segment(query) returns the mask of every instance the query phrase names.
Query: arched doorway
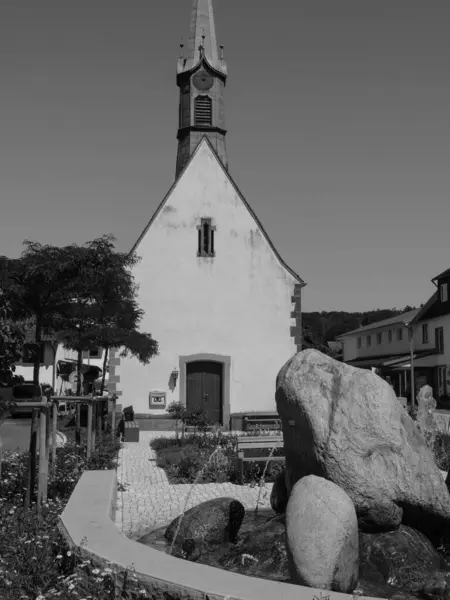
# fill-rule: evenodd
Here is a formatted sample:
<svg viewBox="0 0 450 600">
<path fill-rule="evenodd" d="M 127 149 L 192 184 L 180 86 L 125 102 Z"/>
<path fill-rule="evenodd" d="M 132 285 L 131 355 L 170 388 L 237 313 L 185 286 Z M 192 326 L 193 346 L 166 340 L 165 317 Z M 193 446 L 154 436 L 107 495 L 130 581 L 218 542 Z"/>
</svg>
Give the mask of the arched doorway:
<svg viewBox="0 0 450 600">
<path fill-rule="evenodd" d="M 186 363 L 186 408 L 188 411 L 201 410 L 213 424 L 221 424 L 223 421 L 222 406 L 223 378 L 223 364 L 215 361 L 200 360 Z"/>
</svg>

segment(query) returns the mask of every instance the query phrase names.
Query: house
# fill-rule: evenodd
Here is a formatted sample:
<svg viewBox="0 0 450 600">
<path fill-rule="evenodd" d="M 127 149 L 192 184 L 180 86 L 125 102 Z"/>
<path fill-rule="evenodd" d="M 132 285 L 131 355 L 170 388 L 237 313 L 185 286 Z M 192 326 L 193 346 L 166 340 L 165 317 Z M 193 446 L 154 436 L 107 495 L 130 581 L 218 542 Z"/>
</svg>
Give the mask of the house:
<svg viewBox="0 0 450 600">
<path fill-rule="evenodd" d="M 410 311 L 401 315 L 367 325 L 341 335 L 337 339 L 343 343 L 343 361 L 351 365 L 374 370 L 391 383 L 398 396 L 409 396 L 411 388 L 411 370 L 414 374 L 414 387 L 415 393 L 423 385 L 427 384 L 432 387 L 437 398 L 450 396 L 450 320 L 450 303 L 449 299 L 450 269 L 431 280 L 438 288 L 422 308 Z M 411 369 L 411 356 L 413 363 Z"/>
<path fill-rule="evenodd" d="M 151 332 L 159 344 L 159 355 L 148 365 L 143 365 L 133 358 L 119 358 L 115 352 L 110 361 L 110 390 L 122 395 L 121 403 L 133 406 L 136 413 L 153 416 L 164 415 L 169 403 L 181 401 L 189 410 L 201 409 L 210 420 L 227 428 L 244 413 L 275 412 L 274 386 L 277 373 L 286 360 L 301 349 L 301 291 L 305 283 L 281 258 L 259 220 L 230 175 L 225 139 L 226 135 L 224 92 L 228 71 L 223 55 L 218 51 L 211 0 L 194 0 L 190 36 L 185 53 L 177 61 L 177 82 L 180 92 L 180 104 L 175 181 L 133 247 L 142 260 L 132 272 L 139 287 L 138 301 L 145 313 L 140 330 Z"/>
<path fill-rule="evenodd" d="M 40 363 L 39 380 L 41 384 L 50 384 L 57 395 L 65 395 L 69 389 L 73 392 L 73 387 L 69 379 L 70 374 L 76 370 L 77 355 L 75 351 L 65 349 L 62 344 L 57 343 L 52 332 L 45 328 L 41 336 L 42 340 L 40 347 Z M 104 349 L 100 348 L 94 348 L 88 351 L 83 352 L 82 372 L 84 381 L 83 392 L 87 393 L 91 391 L 91 385 L 102 376 Z M 27 328 L 22 360 L 15 365 L 15 375 L 23 377 L 25 381 L 33 380 L 34 361 L 38 350 L 35 342 L 34 327 Z M 108 373 L 105 380 L 108 381 Z"/>
</svg>

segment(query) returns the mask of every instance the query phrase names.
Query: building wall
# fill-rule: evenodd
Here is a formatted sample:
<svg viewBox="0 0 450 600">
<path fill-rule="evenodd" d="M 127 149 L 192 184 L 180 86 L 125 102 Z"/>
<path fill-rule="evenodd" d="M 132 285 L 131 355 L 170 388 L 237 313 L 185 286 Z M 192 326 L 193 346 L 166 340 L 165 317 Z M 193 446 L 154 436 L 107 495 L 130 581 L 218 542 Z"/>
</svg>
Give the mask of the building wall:
<svg viewBox="0 0 450 600">
<path fill-rule="evenodd" d="M 342 338 L 343 346 L 343 360 L 347 361 L 374 356 L 398 354 L 409 352 L 409 341 L 407 328 L 403 327 L 399 324 L 395 324 L 368 330 L 369 331 L 356 332 L 350 336 Z M 402 340 L 397 340 L 397 329 L 402 328 Z M 378 332 L 382 334 L 381 344 L 377 344 L 377 336 Z M 392 330 L 392 342 L 388 343 L 388 331 Z M 371 345 L 367 346 L 366 337 L 371 335 Z M 357 339 L 361 337 L 361 348 L 358 349 Z"/>
<path fill-rule="evenodd" d="M 180 379 L 173 389 L 171 374 L 174 368 L 180 369 L 180 357 L 201 354 L 219 355 L 230 362 L 230 412 L 253 411 L 275 411 L 275 379 L 280 368 L 297 350 L 295 336 L 295 307 L 294 288 L 297 281 L 281 264 L 207 144 L 203 141 L 193 159 L 137 248 L 137 254 L 142 257 L 133 274 L 140 287 L 138 301 L 145 314 L 140 330 L 151 333 L 159 343 L 160 353 L 146 367 L 133 358 L 120 359 L 109 379 L 123 394 L 121 401 L 124 405 L 132 404 L 137 413 L 161 413 L 161 409 L 149 409 L 149 392 L 155 390 L 167 392 L 167 403 L 180 400 Z M 215 258 L 197 257 L 198 241 L 197 227 L 202 217 L 212 218 L 215 229 Z"/>
<path fill-rule="evenodd" d="M 39 373 L 39 381 L 42 383 L 47 383 L 52 384 L 53 371 L 54 351 L 51 342 L 45 342 L 44 351 L 44 361 L 41 365 Z M 26 381 L 33 381 L 33 373 L 34 365 L 31 363 L 26 363 L 20 362 L 15 365 L 15 375 L 23 376 Z"/>
</svg>

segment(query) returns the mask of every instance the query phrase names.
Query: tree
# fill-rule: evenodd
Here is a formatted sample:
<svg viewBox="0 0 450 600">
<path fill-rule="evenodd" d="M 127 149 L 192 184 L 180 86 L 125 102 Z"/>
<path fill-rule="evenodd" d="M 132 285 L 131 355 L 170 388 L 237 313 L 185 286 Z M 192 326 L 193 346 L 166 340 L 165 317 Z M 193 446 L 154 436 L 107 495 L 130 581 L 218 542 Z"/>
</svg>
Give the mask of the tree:
<svg viewBox="0 0 450 600">
<path fill-rule="evenodd" d="M 25 333 L 23 328 L 15 323 L 11 318 L 12 309 L 6 296 L 0 287 L 0 388 L 11 386 L 14 380 L 14 364 L 19 361 L 22 355 Z M 0 395 L 0 425 L 3 420 L 4 415 L 8 408 L 10 403 Z"/>
<path fill-rule="evenodd" d="M 137 331 L 144 312 L 138 307 L 136 297 L 137 289 L 131 269 L 139 260 L 134 253 L 117 253 L 114 246 L 115 238 L 110 235 L 105 235 L 89 243 L 82 248 L 77 248 L 78 256 L 74 256 L 74 264 L 78 264 L 78 271 L 83 277 L 74 279 L 67 289 L 69 298 L 67 304 L 60 312 L 57 338 L 68 348 L 76 351 L 78 373 L 81 369 L 83 351 L 98 346 L 105 349 L 102 380 L 102 393 L 104 388 L 108 355 L 111 348 L 121 348 L 121 356 L 134 355 L 141 363 L 148 364 L 158 350 L 158 344 L 150 334 Z M 78 377 L 77 394 L 80 393 L 81 384 Z"/>
<path fill-rule="evenodd" d="M 26 248 L 18 259 L 1 258 L 6 267 L 7 275 L 4 285 L 4 290 L 11 307 L 11 318 L 16 322 L 30 321 L 34 330 L 34 342 L 36 348 L 33 372 L 33 379 L 35 384 L 39 384 L 39 374 L 41 359 L 42 333 L 44 328 L 52 328 L 61 309 L 67 302 L 67 293 L 68 285 L 77 274 L 74 265 L 73 257 L 76 252 L 76 246 L 58 247 L 47 245 L 43 245 L 37 242 L 24 241 Z"/>
</svg>

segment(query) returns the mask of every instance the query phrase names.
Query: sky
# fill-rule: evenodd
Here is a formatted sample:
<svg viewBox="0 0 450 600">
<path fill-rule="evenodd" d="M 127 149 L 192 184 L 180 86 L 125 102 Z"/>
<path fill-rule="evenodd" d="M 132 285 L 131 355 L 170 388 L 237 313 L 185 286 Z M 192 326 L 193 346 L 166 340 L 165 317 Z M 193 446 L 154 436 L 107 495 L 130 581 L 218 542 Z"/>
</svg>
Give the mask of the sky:
<svg viewBox="0 0 450 600">
<path fill-rule="evenodd" d="M 226 90 L 227 144 L 230 172 L 286 263 L 307 282 L 303 297 L 303 311 L 339 310 L 354 311 L 420 305 L 433 293 L 432 277 L 450 267 L 450 38 L 448 34 L 449 0 L 234 0 L 214 0 L 218 42 L 224 45 L 229 74 Z M 175 75 L 180 40 L 187 41 L 192 0 L 43 0 L 0 0 L 0 255 L 19 256 L 25 239 L 56 245 L 86 242 L 108 232 L 116 235 L 118 250 L 129 251 L 174 181 L 177 144 L 178 92 Z"/>
</svg>

